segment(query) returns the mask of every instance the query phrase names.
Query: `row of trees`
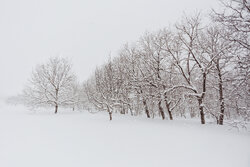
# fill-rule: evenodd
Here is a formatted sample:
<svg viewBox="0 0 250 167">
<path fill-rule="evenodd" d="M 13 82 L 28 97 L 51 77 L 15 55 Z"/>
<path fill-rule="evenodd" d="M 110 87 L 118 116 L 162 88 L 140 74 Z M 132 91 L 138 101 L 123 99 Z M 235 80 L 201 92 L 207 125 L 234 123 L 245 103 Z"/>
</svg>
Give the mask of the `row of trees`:
<svg viewBox="0 0 250 167">
<path fill-rule="evenodd" d="M 212 17 L 212 22 L 207 25 L 202 24 L 203 18 L 198 14 L 191 17 L 185 17 L 171 28 L 163 29 L 153 33 L 147 33 L 136 42 L 132 44 L 127 44 L 122 48 L 117 56 L 110 60 L 102 66 L 96 69 L 94 75 L 81 85 L 76 83 L 76 78 L 71 71 L 71 65 L 67 60 L 59 58 L 52 58 L 48 64 L 38 66 L 32 75 L 31 84 L 25 89 L 24 93 L 27 104 L 38 105 L 54 105 L 56 114 L 59 105 L 66 106 L 86 108 L 92 107 L 101 111 L 107 111 L 111 121 L 113 112 L 118 112 L 122 114 L 140 115 L 144 113 L 149 118 L 159 116 L 163 119 L 169 118 L 171 121 L 177 116 L 181 116 L 200 117 L 202 124 L 205 124 L 205 118 L 212 117 L 222 126 L 224 118 L 242 118 L 246 119 L 250 117 L 249 107 L 250 103 L 249 94 L 249 66 L 250 62 L 249 55 L 250 47 L 249 43 L 250 21 L 249 9 L 250 5 L 248 1 L 233 0 L 224 4 L 225 8 L 222 13 L 213 12 Z"/>
</svg>

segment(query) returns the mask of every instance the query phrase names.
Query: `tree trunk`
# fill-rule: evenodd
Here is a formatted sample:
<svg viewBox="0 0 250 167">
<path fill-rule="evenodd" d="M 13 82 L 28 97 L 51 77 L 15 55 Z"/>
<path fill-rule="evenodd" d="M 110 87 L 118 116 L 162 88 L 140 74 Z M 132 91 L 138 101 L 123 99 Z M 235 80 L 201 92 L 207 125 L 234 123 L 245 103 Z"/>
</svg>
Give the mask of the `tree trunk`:
<svg viewBox="0 0 250 167">
<path fill-rule="evenodd" d="M 55 114 L 57 114 L 58 110 L 58 105 L 56 105 L 55 108 Z"/>
<path fill-rule="evenodd" d="M 161 99 L 158 103 L 158 106 L 160 114 L 163 120 L 165 119 L 165 114 L 161 105 Z"/>
<path fill-rule="evenodd" d="M 145 112 L 147 116 L 147 118 L 150 118 L 150 114 L 148 108 L 146 101 L 146 99 L 143 99 L 143 103 L 145 110 Z"/>
<path fill-rule="evenodd" d="M 198 99 L 200 114 L 201 120 L 201 124 L 205 124 L 205 115 L 203 109 L 204 107 L 202 101 L 203 103 L 203 99 L 201 98 Z"/>
<path fill-rule="evenodd" d="M 171 102 L 169 103 L 167 99 L 167 92 L 165 92 L 164 95 L 165 106 L 166 106 L 168 114 L 169 114 L 170 120 L 174 120 L 173 119 L 172 113 L 170 107 Z M 163 87 L 165 91 L 166 87 L 166 86 L 164 85 Z"/>
<path fill-rule="evenodd" d="M 165 104 L 170 118 L 170 120 L 174 120 L 173 119 L 172 113 L 170 107 L 171 101 L 169 104 L 167 100 L 167 99 L 166 95 L 167 97 L 166 93 L 164 94 L 165 98 Z"/>
<path fill-rule="evenodd" d="M 129 106 L 129 110 L 131 114 L 131 116 L 134 116 L 133 111 L 131 107 L 132 106 Z"/>
<path fill-rule="evenodd" d="M 224 115 L 225 108 L 224 101 L 223 91 L 223 87 L 222 82 L 223 84 L 222 77 L 220 70 L 219 64 L 219 60 L 217 60 L 217 66 L 219 81 L 219 94 L 220 98 L 219 96 L 220 106 L 220 111 L 218 124 L 221 125 L 223 125 Z"/>
<path fill-rule="evenodd" d="M 109 112 L 109 116 L 110 122 L 112 119 L 112 114 L 113 113 Z"/>
<path fill-rule="evenodd" d="M 170 104 L 167 103 L 167 101 L 165 101 L 166 107 L 171 121 L 172 120 L 173 120 L 172 112 L 171 112 L 170 108 Z"/>
<path fill-rule="evenodd" d="M 108 106 L 108 110 L 110 122 L 112 119 L 112 113 L 109 108 Z"/>
<path fill-rule="evenodd" d="M 201 124 L 205 124 L 205 120 L 204 107 L 203 100 L 205 96 L 206 90 L 206 75 L 207 75 L 204 71 L 203 73 L 203 83 L 202 87 L 203 85 L 202 93 L 201 97 L 198 97 L 198 101 L 200 113 L 201 120 Z"/>
<path fill-rule="evenodd" d="M 58 100 L 58 95 L 59 89 L 57 88 L 55 89 L 56 93 L 56 99 L 54 100 L 56 100 L 55 113 L 56 115 L 58 111 L 58 102 L 57 104 Z"/>
<path fill-rule="evenodd" d="M 126 112 L 124 106 L 125 105 L 122 105 L 121 112 L 121 114 L 126 114 Z"/>
</svg>

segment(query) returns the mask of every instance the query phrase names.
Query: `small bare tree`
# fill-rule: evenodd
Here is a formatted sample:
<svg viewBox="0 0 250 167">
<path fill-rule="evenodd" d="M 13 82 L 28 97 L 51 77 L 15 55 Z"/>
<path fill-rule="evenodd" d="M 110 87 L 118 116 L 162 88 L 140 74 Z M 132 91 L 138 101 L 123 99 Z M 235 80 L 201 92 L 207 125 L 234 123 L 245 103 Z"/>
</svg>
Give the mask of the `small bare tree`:
<svg viewBox="0 0 250 167">
<path fill-rule="evenodd" d="M 50 58 L 46 64 L 38 65 L 32 73 L 29 85 L 26 86 L 24 90 L 24 96 L 26 100 L 26 105 L 31 105 L 36 107 L 53 106 L 55 107 L 55 115 L 58 111 L 58 107 L 61 105 L 65 106 L 68 105 L 72 105 L 74 102 L 74 97 L 72 96 L 73 86 L 75 82 L 76 77 L 72 72 L 72 66 L 68 60 L 64 58 L 54 57 L 56 58 Z"/>
</svg>

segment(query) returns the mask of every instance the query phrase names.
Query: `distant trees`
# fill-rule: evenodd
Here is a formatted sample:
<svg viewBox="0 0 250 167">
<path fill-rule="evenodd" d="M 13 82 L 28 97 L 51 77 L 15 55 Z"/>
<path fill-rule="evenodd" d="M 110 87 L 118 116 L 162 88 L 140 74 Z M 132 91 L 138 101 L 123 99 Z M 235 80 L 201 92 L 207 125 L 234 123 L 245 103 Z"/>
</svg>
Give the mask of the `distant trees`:
<svg viewBox="0 0 250 167">
<path fill-rule="evenodd" d="M 72 72 L 72 67 L 70 63 L 67 59 L 55 57 L 56 58 L 50 58 L 47 63 L 41 65 L 37 65 L 35 69 L 32 73 L 31 78 L 29 84 L 25 87 L 24 92 L 24 96 L 26 100 L 26 104 L 39 107 L 44 106 L 55 106 L 55 115 L 58 111 L 58 106 L 64 106 L 73 105 L 75 102 L 74 89 L 74 85 L 76 77 Z"/>
</svg>

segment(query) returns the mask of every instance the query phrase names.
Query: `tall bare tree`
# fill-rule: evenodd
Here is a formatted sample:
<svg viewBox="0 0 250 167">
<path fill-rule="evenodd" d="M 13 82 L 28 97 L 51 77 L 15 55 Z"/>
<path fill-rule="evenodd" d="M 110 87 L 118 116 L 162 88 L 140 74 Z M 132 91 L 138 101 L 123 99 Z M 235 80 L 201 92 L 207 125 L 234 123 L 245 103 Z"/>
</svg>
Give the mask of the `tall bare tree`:
<svg viewBox="0 0 250 167">
<path fill-rule="evenodd" d="M 249 101 L 250 99 L 250 90 L 249 92 L 250 84 L 249 86 L 250 80 L 250 38 L 250 0 L 225 0 L 221 1 L 223 10 L 219 11 L 214 10 L 212 16 L 213 20 L 222 26 L 228 35 L 224 35 L 223 38 L 229 41 L 234 43 L 234 46 L 237 51 L 234 55 L 234 59 L 236 64 L 234 71 L 230 73 L 233 75 L 231 81 L 234 87 L 231 93 L 231 96 L 234 97 L 235 107 L 238 113 L 241 111 L 245 113 L 248 112 L 249 117 L 250 115 L 249 109 L 250 105 Z"/>
</svg>

